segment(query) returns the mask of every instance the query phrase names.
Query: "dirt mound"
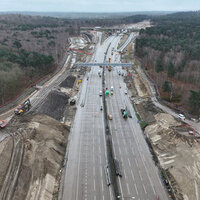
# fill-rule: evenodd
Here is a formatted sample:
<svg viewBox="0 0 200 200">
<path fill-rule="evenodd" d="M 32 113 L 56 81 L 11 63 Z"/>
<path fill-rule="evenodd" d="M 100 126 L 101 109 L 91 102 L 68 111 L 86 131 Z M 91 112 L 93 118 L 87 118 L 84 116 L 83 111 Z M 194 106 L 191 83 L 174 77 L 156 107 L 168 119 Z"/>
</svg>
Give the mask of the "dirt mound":
<svg viewBox="0 0 200 200">
<path fill-rule="evenodd" d="M 176 199 L 183 199 L 188 200 L 193 199 L 197 199 L 200 194 L 200 187 L 199 189 L 200 181 L 200 159 L 199 155 L 200 149 L 200 142 L 198 139 L 187 137 L 183 135 L 176 133 L 173 129 L 175 126 L 180 125 L 172 116 L 168 114 L 161 113 L 156 115 L 155 116 L 156 122 L 153 124 L 146 127 L 145 132 L 152 143 L 152 146 L 158 157 L 161 165 L 166 171 L 172 186 L 175 193 Z"/>
<path fill-rule="evenodd" d="M 62 167 L 65 153 L 67 140 L 69 132 L 69 127 L 45 115 L 37 115 L 33 116 L 27 115 L 22 117 L 25 123 L 21 124 L 20 120 L 14 122 L 15 127 L 20 125 L 21 129 L 21 141 L 23 141 L 23 156 L 22 162 L 18 171 L 16 171 L 17 177 L 16 184 L 11 196 L 6 198 L 10 200 L 31 200 L 36 199 L 47 200 L 51 200 L 56 197 L 58 184 L 59 172 Z M 9 152 L 11 152 L 10 147 L 12 150 L 12 140 L 5 139 L 1 145 L 0 152 L 0 160 L 3 160 L 4 165 L 0 164 L 0 186 L 2 185 L 1 182 L 5 181 L 4 177 L 6 173 L 6 168 L 9 162 L 11 156 Z M 16 148 L 15 151 L 19 151 Z"/>
<path fill-rule="evenodd" d="M 73 88 L 75 80 L 76 80 L 76 77 L 71 75 L 69 76 L 58 86 L 68 88 Z"/>
<path fill-rule="evenodd" d="M 51 91 L 53 92 L 50 92 L 45 101 L 37 110 L 38 110 L 37 112 L 41 114 L 45 114 L 57 120 L 61 120 L 63 118 L 66 105 L 68 104 L 69 96 L 61 92 L 55 91 Z"/>
</svg>

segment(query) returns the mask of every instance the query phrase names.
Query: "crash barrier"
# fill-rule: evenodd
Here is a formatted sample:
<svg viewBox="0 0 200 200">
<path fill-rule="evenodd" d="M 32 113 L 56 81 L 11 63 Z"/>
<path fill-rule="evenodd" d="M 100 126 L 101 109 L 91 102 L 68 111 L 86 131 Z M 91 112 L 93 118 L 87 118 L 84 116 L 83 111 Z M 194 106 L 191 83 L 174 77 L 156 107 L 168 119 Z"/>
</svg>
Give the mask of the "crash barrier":
<svg viewBox="0 0 200 200">
<path fill-rule="evenodd" d="M 109 169 L 110 172 L 109 177 L 109 181 L 112 183 L 114 195 L 115 199 L 119 199 L 118 196 L 120 196 L 119 188 L 118 186 L 116 172 L 114 160 L 114 155 L 112 143 L 112 135 L 110 134 L 110 130 L 108 120 L 107 106 L 106 102 L 105 93 L 105 67 L 103 67 L 102 79 L 103 97 L 103 104 L 104 112 L 105 130 L 106 144 L 107 154 L 107 158 L 108 160 L 107 165 Z"/>
</svg>

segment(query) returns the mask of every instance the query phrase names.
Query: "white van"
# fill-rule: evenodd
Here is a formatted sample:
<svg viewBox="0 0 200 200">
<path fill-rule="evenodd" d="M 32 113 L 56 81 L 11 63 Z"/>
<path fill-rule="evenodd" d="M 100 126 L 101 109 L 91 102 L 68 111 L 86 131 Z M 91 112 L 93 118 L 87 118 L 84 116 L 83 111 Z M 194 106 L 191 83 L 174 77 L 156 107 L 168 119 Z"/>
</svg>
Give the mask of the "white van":
<svg viewBox="0 0 200 200">
<path fill-rule="evenodd" d="M 112 85 L 111 87 L 111 91 L 114 91 L 114 87 Z"/>
<path fill-rule="evenodd" d="M 179 114 L 178 117 L 183 120 L 185 120 L 185 116 L 183 114 Z"/>
</svg>

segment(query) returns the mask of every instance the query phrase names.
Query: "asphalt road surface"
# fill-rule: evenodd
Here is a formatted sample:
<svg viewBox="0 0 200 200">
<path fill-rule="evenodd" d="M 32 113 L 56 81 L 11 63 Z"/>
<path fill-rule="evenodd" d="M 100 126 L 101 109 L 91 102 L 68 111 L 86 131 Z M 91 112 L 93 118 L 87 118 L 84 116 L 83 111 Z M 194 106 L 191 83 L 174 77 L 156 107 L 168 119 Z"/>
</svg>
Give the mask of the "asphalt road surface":
<svg viewBox="0 0 200 200">
<path fill-rule="evenodd" d="M 89 77 L 89 79 L 83 81 L 82 88 L 73 126 L 71 131 L 68 152 L 68 159 L 66 167 L 65 175 L 63 196 L 63 200 L 107 200 L 112 199 L 112 194 L 111 187 L 107 187 L 106 179 L 104 171 L 104 167 L 106 164 L 106 150 L 105 139 L 104 124 L 103 111 L 100 110 L 100 106 L 102 105 L 102 97 L 99 96 L 99 91 L 102 90 L 102 79 L 98 75 L 99 67 L 92 67 L 91 70 L 86 77 Z M 97 51 L 92 60 L 98 62 L 103 62 L 105 53 L 107 48 L 113 39 L 115 37 L 109 37 L 104 43 L 103 45 L 100 45 L 100 39 L 97 47 Z"/>
<path fill-rule="evenodd" d="M 125 74 L 127 72 L 120 67 L 115 67 L 117 68 L 113 68 L 111 72 L 106 71 L 106 87 L 109 89 L 112 85 L 114 89 L 114 94 L 107 97 L 108 111 L 114 117 L 110 122 L 110 128 L 112 136 L 115 157 L 120 163 L 120 167 L 122 174 L 122 178 L 118 178 L 122 199 L 130 199 L 151 200 L 156 199 L 157 194 L 162 200 L 168 199 L 165 191 L 159 177 L 157 169 L 154 164 L 151 155 L 137 119 L 133 108 L 131 104 L 129 99 L 129 95 L 125 93 L 126 89 L 128 91 L 121 75 L 118 75 L 119 71 Z M 120 109 L 126 107 L 131 114 L 132 118 L 124 119 L 121 114 Z M 110 57 L 112 48 L 116 49 L 120 38 L 116 38 L 110 46 L 107 57 Z M 111 58 L 111 62 L 120 62 L 120 56 L 114 50 Z"/>
<path fill-rule="evenodd" d="M 105 139 L 103 112 L 99 110 L 102 103 L 102 97 L 99 96 L 99 91 L 102 90 L 102 80 L 98 75 L 99 67 L 92 67 L 87 76 L 89 79 L 83 81 L 81 92 L 73 126 L 71 131 L 69 145 L 67 151 L 67 163 L 65 173 L 63 196 L 62 200 L 105 200 L 114 199 L 112 195 L 112 187 L 107 187 L 106 178 L 104 171 L 104 167 L 107 161 Z M 120 161 L 122 176 L 118 181 L 121 195 L 121 199 L 130 199 L 151 200 L 156 199 L 156 195 L 159 195 L 160 199 L 164 200 L 168 199 L 159 177 L 158 172 L 154 164 L 146 142 L 135 115 L 134 111 L 127 95 L 123 94 L 126 88 L 122 77 L 118 75 L 118 71 L 122 71 L 121 67 L 116 67 L 110 72 L 106 71 L 106 85 L 109 89 L 112 85 L 114 88 L 114 92 L 113 96 L 107 97 L 108 112 L 112 114 L 113 119 L 110 123 L 110 128 L 112 136 L 115 157 Z M 116 50 L 118 44 L 120 40 L 120 36 L 110 36 L 101 46 L 99 41 L 96 52 L 92 61 L 103 62 L 105 53 L 108 47 L 107 58 L 111 57 L 112 62 L 120 62 L 120 57 Z M 128 108 L 133 117 L 126 120 L 121 117 L 120 108 L 125 106 Z M 113 56 L 110 55 L 114 47 Z"/>
</svg>

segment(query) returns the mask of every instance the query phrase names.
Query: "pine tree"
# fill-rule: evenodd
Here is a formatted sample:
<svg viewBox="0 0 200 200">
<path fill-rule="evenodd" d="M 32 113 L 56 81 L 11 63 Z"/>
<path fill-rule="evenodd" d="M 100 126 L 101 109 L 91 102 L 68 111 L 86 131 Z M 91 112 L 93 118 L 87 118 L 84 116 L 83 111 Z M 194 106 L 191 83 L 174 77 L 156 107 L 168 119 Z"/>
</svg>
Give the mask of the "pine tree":
<svg viewBox="0 0 200 200">
<path fill-rule="evenodd" d="M 190 108 L 190 112 L 193 114 L 199 115 L 200 113 L 200 91 L 198 92 L 192 90 L 190 91 L 189 104 Z"/>
<path fill-rule="evenodd" d="M 158 58 L 156 64 L 156 72 L 158 73 L 162 71 L 163 71 L 163 67 L 162 62 L 160 58 Z"/>
<path fill-rule="evenodd" d="M 170 84 L 171 84 L 169 81 L 165 81 L 162 86 L 162 91 L 165 92 L 170 92 L 171 91 L 171 87 Z"/>
<path fill-rule="evenodd" d="M 168 72 L 167 72 L 169 77 L 174 77 L 174 76 L 176 72 L 175 68 L 172 62 L 170 62 L 168 66 Z"/>
</svg>

